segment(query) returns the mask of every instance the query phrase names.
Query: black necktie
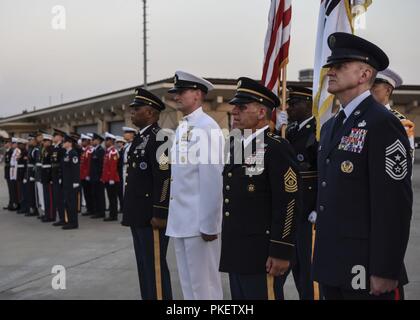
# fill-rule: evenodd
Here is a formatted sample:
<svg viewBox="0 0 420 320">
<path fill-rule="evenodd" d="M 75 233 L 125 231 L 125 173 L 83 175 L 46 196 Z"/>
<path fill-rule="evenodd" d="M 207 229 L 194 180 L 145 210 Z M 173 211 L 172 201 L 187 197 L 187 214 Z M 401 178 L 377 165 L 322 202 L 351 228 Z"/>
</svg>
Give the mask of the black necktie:
<svg viewBox="0 0 420 320">
<path fill-rule="evenodd" d="M 331 137 L 333 139 L 336 135 L 339 130 L 343 125 L 344 120 L 346 119 L 346 115 L 344 111 L 345 110 L 341 110 L 335 119 L 335 120 Z"/>
</svg>

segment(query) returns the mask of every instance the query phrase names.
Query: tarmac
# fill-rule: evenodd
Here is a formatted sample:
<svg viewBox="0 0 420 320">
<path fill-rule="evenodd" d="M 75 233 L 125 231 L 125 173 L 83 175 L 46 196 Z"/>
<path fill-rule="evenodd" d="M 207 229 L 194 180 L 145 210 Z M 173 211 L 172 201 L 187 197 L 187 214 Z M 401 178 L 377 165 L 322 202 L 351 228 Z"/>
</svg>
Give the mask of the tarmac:
<svg viewBox="0 0 420 320">
<path fill-rule="evenodd" d="M 119 222 L 105 222 L 101 220 L 80 216 L 79 221 L 80 228 L 76 230 L 63 230 L 48 223 L 42 223 L 35 217 L 28 217 L 0 209 L 0 299 L 5 300 L 39 299 L 44 300 L 63 300 L 67 299 L 84 300 L 141 300 L 135 259 L 130 229 L 122 226 Z M 420 164 L 415 164 L 413 182 L 414 194 L 414 204 L 410 238 L 405 260 L 410 282 L 405 288 L 406 299 L 420 299 L 420 222 Z M 178 276 L 173 246 L 170 241 L 168 252 L 168 262 L 171 274 L 174 299 L 183 299 Z M 56 282 L 51 269 L 57 265 L 64 266 L 66 275 L 65 289 L 54 289 L 52 284 Z M 285 299 L 290 300 L 299 299 L 291 274 L 285 284 Z M 6 206 L 7 196 L 5 181 L 0 176 L 0 207 Z M 227 275 L 222 273 L 224 299 L 230 300 L 229 286 Z M 0 172 L 4 173 L 1 165 Z"/>
</svg>

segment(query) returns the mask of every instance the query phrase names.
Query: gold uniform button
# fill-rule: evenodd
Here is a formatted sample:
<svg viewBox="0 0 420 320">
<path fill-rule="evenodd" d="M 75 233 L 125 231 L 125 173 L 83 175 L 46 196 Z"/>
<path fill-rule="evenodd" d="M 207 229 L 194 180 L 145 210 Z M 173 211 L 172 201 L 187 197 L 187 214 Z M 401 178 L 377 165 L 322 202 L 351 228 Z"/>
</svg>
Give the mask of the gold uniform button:
<svg viewBox="0 0 420 320">
<path fill-rule="evenodd" d="M 230 186 L 228 184 L 225 189 L 228 191 L 230 190 Z"/>
<path fill-rule="evenodd" d="M 225 212 L 225 216 L 228 217 L 230 216 L 230 213 L 229 212 Z"/>
<path fill-rule="evenodd" d="M 228 204 L 229 203 L 229 199 L 225 199 L 225 203 Z"/>
<path fill-rule="evenodd" d="M 232 177 L 232 173 L 229 172 L 228 175 L 228 177 Z"/>
</svg>

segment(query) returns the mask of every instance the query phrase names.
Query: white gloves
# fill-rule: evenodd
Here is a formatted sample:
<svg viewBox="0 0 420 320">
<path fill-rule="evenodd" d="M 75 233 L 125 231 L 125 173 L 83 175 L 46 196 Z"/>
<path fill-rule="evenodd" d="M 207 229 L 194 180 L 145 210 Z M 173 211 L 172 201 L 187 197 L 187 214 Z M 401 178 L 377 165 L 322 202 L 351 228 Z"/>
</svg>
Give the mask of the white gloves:
<svg viewBox="0 0 420 320">
<path fill-rule="evenodd" d="M 85 179 L 86 181 L 90 181 L 90 177 L 88 175 Z"/>
<path fill-rule="evenodd" d="M 280 130 L 283 125 L 287 126 L 288 122 L 288 115 L 286 111 L 277 111 L 276 122 L 276 129 L 279 130 Z"/>
<path fill-rule="evenodd" d="M 27 179 L 23 179 L 23 183 L 26 184 L 27 183 Z"/>
<path fill-rule="evenodd" d="M 30 181 L 33 182 L 35 181 L 35 178 L 31 177 L 30 176 Z"/>
<path fill-rule="evenodd" d="M 317 218 L 317 214 L 316 211 L 312 211 L 308 217 L 308 221 L 312 223 L 313 224 L 315 224 Z"/>
<path fill-rule="evenodd" d="M 62 184 L 62 179 L 59 179 L 59 184 Z"/>
<path fill-rule="evenodd" d="M 114 185 L 115 183 L 115 181 L 111 180 L 109 182 L 110 185 Z"/>
<path fill-rule="evenodd" d="M 79 187 L 79 184 L 77 183 L 73 183 L 73 189 L 75 189 Z"/>
</svg>

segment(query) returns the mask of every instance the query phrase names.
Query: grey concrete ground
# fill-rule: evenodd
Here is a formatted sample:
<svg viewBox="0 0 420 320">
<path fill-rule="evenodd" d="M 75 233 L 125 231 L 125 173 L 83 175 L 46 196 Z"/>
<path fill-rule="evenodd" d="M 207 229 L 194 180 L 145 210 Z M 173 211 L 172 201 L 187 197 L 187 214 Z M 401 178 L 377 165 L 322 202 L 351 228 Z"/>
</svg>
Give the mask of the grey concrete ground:
<svg viewBox="0 0 420 320">
<path fill-rule="evenodd" d="M 80 229 L 65 231 L 45 223 L 40 223 L 38 219 L 31 217 L 25 217 L 12 212 L 0 210 L 0 299 L 140 299 L 139 287 L 131 235 L 128 229 L 115 222 L 107 223 L 80 216 Z M 407 268 L 411 282 L 406 288 L 406 299 L 420 299 L 420 165 L 415 165 L 414 186 L 415 198 L 410 240 L 406 260 Z M 168 257 L 172 278 L 174 298 L 181 300 L 182 296 L 176 266 L 173 246 L 169 244 Z M 66 290 L 53 290 L 51 283 L 54 275 L 50 271 L 54 265 L 62 265 L 66 268 L 67 286 Z M 297 293 L 290 275 L 285 287 L 286 299 L 297 299 Z M 6 202 L 6 190 L 4 182 L 0 177 L 0 203 L 2 208 Z M 223 275 L 225 299 L 230 299 L 227 277 Z M 0 172 L 4 172 L 1 166 Z"/>
</svg>

